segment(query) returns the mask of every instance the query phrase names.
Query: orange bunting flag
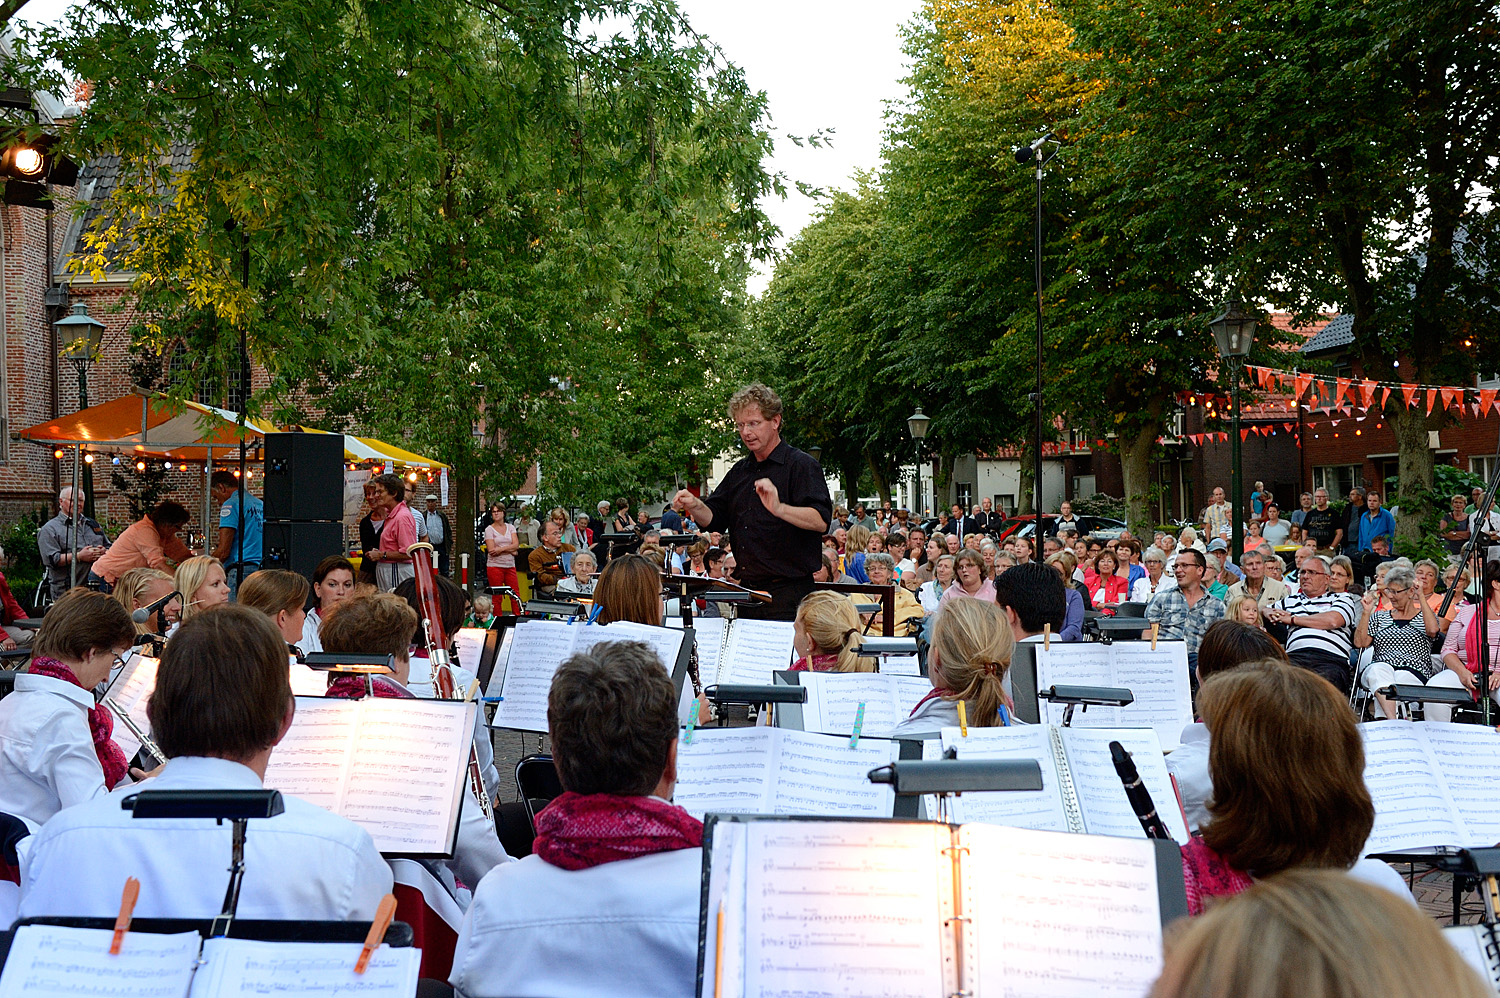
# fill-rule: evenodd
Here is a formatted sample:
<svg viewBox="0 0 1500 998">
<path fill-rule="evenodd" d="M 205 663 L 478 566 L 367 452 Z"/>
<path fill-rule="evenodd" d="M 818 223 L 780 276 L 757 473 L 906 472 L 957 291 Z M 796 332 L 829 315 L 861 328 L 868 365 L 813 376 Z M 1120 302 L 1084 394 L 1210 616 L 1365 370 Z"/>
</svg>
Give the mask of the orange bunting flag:
<svg viewBox="0 0 1500 998">
<path fill-rule="evenodd" d="M 1404 398 L 1405 405 L 1410 409 L 1413 405 L 1418 386 L 1414 384 L 1402 384 L 1401 388 Z"/>
<path fill-rule="evenodd" d="M 1295 424 L 1289 422 L 1283 424 L 1285 431 L 1289 433 L 1293 431 Z"/>
<path fill-rule="evenodd" d="M 1382 385 L 1380 389 L 1379 407 L 1383 410 L 1391 393 L 1391 387 Z"/>
<path fill-rule="evenodd" d="M 1250 430 L 1246 429 L 1241 429 L 1240 434 L 1241 432 L 1242 442 L 1247 440 Z"/>
<path fill-rule="evenodd" d="M 1497 393 L 1496 389 L 1480 389 L 1478 394 L 1481 413 L 1486 412 L 1495 404 Z"/>
<path fill-rule="evenodd" d="M 1444 408 L 1446 409 L 1452 406 L 1457 402 L 1461 406 L 1463 390 L 1459 388 L 1445 387 L 1440 389 L 1442 399 Z"/>
<path fill-rule="evenodd" d="M 1296 374 L 1294 377 L 1294 392 L 1296 397 L 1301 399 L 1313 382 L 1313 376 L 1309 374 Z"/>
<path fill-rule="evenodd" d="M 1435 390 L 1429 390 L 1426 392 L 1427 398 L 1427 414 L 1431 415 L 1434 406 L 1438 397 L 1438 392 Z"/>
<path fill-rule="evenodd" d="M 1361 404 L 1367 408 L 1373 405 L 1377 385 L 1374 382 L 1367 379 L 1360 383 Z"/>
<path fill-rule="evenodd" d="M 1333 403 L 1336 406 L 1340 404 L 1350 387 L 1350 379 L 1346 378 L 1338 378 L 1336 382 L 1336 388 Z"/>
</svg>

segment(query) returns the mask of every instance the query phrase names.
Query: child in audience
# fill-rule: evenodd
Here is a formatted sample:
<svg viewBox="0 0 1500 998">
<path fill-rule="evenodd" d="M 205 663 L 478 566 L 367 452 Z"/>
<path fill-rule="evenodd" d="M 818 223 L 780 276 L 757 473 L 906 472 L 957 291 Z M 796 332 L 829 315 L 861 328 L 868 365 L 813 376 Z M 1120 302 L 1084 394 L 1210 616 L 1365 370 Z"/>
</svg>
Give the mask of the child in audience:
<svg viewBox="0 0 1500 998">
<path fill-rule="evenodd" d="M 1357 998 L 1364 995 L 1385 998 L 1484 998 L 1494 993 L 1446 940 L 1431 918 L 1387 892 L 1332 871 L 1300 869 L 1279 873 L 1216 906 L 1176 935 L 1168 934 L 1164 970 L 1151 992 L 1151 998 L 1204 998 L 1209 995 L 1242 998 Z"/>
<path fill-rule="evenodd" d="M 294 709 L 285 641 L 263 613 L 239 606 L 223 606 L 189 617 L 165 647 L 148 710 L 153 737 L 170 760 L 154 778 L 64 810 L 45 824 L 21 857 L 21 917 L 54 916 L 115 917 L 127 876 L 141 880 L 135 917 L 207 919 L 221 912 L 232 828 L 208 818 L 137 819 L 120 805 L 123 797 L 141 790 L 259 790 L 274 747 L 291 727 Z M 392 874 L 365 829 L 297 797 L 283 793 L 284 814 L 252 822 L 245 844 L 245 874 L 237 911 L 241 919 L 370 920 L 392 884 Z"/>
<path fill-rule="evenodd" d="M 566 792 L 538 814 L 534 855 L 498 867 L 484 878 L 464 919 L 450 981 L 465 996 L 546 995 L 555 998 L 688 998 L 696 993 L 702 839 L 702 823 L 669 802 L 677 776 L 677 694 L 662 661 L 644 642 L 603 642 L 566 660 L 553 677 L 548 702 L 548 722 L 557 774 Z"/>
<path fill-rule="evenodd" d="M 912 709 L 909 717 L 896 727 L 892 737 L 916 737 L 959 725 L 958 702 L 964 702 L 967 724 L 972 727 L 1007 726 L 1018 722 L 1003 686 L 1016 641 L 1004 611 L 992 602 L 972 598 L 946 602 L 937 613 L 928 654 L 928 674 L 934 688 Z"/>
<path fill-rule="evenodd" d="M 121 782 L 127 774 L 128 761 L 111 737 L 115 720 L 105 704 L 96 704 L 92 690 L 108 678 L 112 664 L 131 648 L 136 633 L 130 615 L 120 603 L 101 593 L 74 588 L 51 606 L 33 643 L 33 656 L 27 672 L 16 676 L 14 692 L 0 700 L 0 811 L 24 820 L 34 830 L 61 810 L 92 799 Z"/>
<path fill-rule="evenodd" d="M 876 672 L 875 659 L 858 657 L 854 652 L 860 641 L 860 623 L 853 604 L 842 594 L 826 590 L 812 592 L 800 602 L 794 621 L 794 647 L 799 657 L 792 667 L 792 671 L 845 672 Z"/>
</svg>

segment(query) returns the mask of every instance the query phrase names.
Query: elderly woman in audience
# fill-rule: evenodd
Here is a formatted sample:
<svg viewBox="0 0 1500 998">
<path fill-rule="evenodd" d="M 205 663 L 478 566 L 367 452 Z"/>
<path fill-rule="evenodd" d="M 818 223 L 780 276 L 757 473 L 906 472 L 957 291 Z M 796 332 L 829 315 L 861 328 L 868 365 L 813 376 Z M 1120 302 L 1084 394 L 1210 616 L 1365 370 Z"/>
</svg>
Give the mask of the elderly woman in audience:
<svg viewBox="0 0 1500 998">
<path fill-rule="evenodd" d="M 557 592 L 578 595 L 590 595 L 595 591 L 596 581 L 594 577 L 597 567 L 597 563 L 592 553 L 587 550 L 580 550 L 573 555 L 570 575 L 560 580 L 557 587 Z"/>
<path fill-rule="evenodd" d="M 1285 563 L 1280 556 L 1273 552 L 1265 557 L 1265 576 L 1283 582 L 1285 581 Z"/>
<path fill-rule="evenodd" d="M 1413 569 L 1420 599 L 1424 601 L 1438 618 L 1440 631 L 1445 635 L 1464 601 L 1461 593 L 1456 593 L 1447 613 L 1438 615 L 1444 599 L 1444 594 L 1437 591 L 1439 581 L 1442 576 L 1442 570 L 1434 560 L 1424 558 L 1416 562 Z"/>
<path fill-rule="evenodd" d="M 901 637 L 909 636 L 919 631 L 925 611 L 913 595 L 902 586 L 894 586 L 895 603 L 893 621 L 893 635 Z M 894 564 L 890 554 L 882 552 L 866 554 L 866 570 L 871 585 L 892 585 Z M 884 610 L 863 619 L 871 634 L 883 634 Z M 868 602 L 871 598 L 869 594 L 855 594 L 849 598 L 855 603 Z"/>
<path fill-rule="evenodd" d="M 985 577 L 982 555 L 966 548 L 954 556 L 957 584 L 945 590 L 940 600 L 940 605 L 946 605 L 956 599 L 975 598 L 994 602 L 993 584 Z"/>
<path fill-rule="evenodd" d="M 1263 628 L 1263 623 L 1258 602 L 1255 597 L 1245 593 L 1239 593 L 1230 597 L 1226 603 L 1225 620 L 1233 621 L 1254 628 Z"/>
<path fill-rule="evenodd" d="M 1175 580 L 1164 572 L 1167 556 L 1160 548 L 1153 546 L 1143 551 L 1142 562 L 1146 572 L 1145 577 L 1136 581 L 1132 586 L 1130 598 L 1132 602 L 1146 603 L 1158 592 L 1164 589 L 1175 587 Z"/>
<path fill-rule="evenodd" d="M 1374 805 L 1364 780 L 1364 746 L 1346 697 L 1330 682 L 1308 669 L 1269 660 L 1242 666 L 1207 678 L 1199 692 L 1197 707 L 1210 736 L 1209 767 L 1213 788 L 1207 802 L 1208 819 L 1181 852 L 1190 913 L 1201 914 L 1212 898 L 1240 893 L 1258 880 L 1298 866 L 1346 870 L 1415 902 L 1401 877 L 1385 863 L 1360 858 L 1374 821 Z"/>
<path fill-rule="evenodd" d="M 978 727 L 1005 726 L 1017 723 L 1003 685 L 1016 642 L 1005 613 L 992 601 L 962 599 L 948 602 L 939 611 L 932 628 L 931 646 L 928 653 L 928 674 L 934 688 L 912 709 L 909 717 L 895 728 L 891 737 L 909 737 L 935 733 L 958 724 L 958 701 L 966 703 L 966 724 Z"/>
<path fill-rule="evenodd" d="M 1016 566 L 1017 562 L 1015 557 L 1007 552 L 1003 551 L 998 551 L 995 555 L 993 561 L 993 567 L 988 577 L 991 579 Z"/>
<path fill-rule="evenodd" d="M 854 652 L 860 641 L 860 620 L 851 601 L 841 594 L 830 591 L 814 591 L 800 602 L 794 621 L 794 648 L 799 656 L 791 671 L 844 672 L 876 672 L 876 660 L 859 657 Z"/>
<path fill-rule="evenodd" d="M 222 563 L 216 558 L 205 556 L 196 556 L 187 559 L 177 566 L 174 576 L 174 587 L 183 595 L 184 603 L 181 615 L 182 620 L 190 619 L 195 614 L 230 601 L 230 590 Z"/>
<path fill-rule="evenodd" d="M 137 633 L 128 611 L 108 595 L 76 587 L 50 606 L 32 646 L 32 657 L 27 672 L 16 675 L 14 692 L 0 700 L 0 811 L 24 820 L 32 832 L 59 811 L 94 798 L 119 784 L 127 775 L 128 759 L 111 738 L 115 720 L 105 704 L 95 702 L 93 690 L 108 678 L 113 663 L 130 649 Z"/>
<path fill-rule="evenodd" d="M 983 559 L 987 577 L 993 578 L 995 572 L 996 558 L 999 552 L 999 547 L 991 540 L 986 538 L 979 544 L 979 550 Z"/>
<path fill-rule="evenodd" d="M 1442 646 L 1442 659 L 1448 671 L 1432 678 L 1427 685 L 1455 687 L 1461 686 L 1477 696 L 1481 636 L 1477 621 L 1479 604 L 1470 604 L 1459 613 L 1450 628 Z M 1485 566 L 1482 578 L 1487 599 L 1485 640 L 1488 644 L 1491 667 L 1488 695 L 1500 705 L 1500 561 L 1490 561 Z M 1435 704 L 1427 704 L 1425 713 L 1429 720 L 1450 720 L 1451 710 Z"/>
<path fill-rule="evenodd" d="M 1372 693 L 1385 718 L 1397 717 L 1396 706 L 1379 691 L 1393 684 L 1424 685 L 1447 670 L 1431 655 L 1432 639 L 1440 633 L 1439 622 L 1417 588 L 1415 572 L 1405 567 L 1394 567 L 1386 571 L 1382 594 L 1389 608 L 1378 608 L 1374 590 L 1363 593 L 1361 615 L 1352 637 L 1355 648 L 1373 648 L 1373 659 L 1360 676 L 1360 684 Z"/>
<path fill-rule="evenodd" d="M 1115 606 L 1128 598 L 1128 579 L 1118 575 L 1119 559 L 1114 550 L 1104 549 L 1100 553 L 1091 567 L 1085 570 L 1085 578 L 1090 601 L 1095 607 Z M 1069 581 L 1070 571 L 1064 575 L 1065 582 Z"/>
<path fill-rule="evenodd" d="M 1222 579 L 1223 563 L 1221 557 L 1215 553 L 1205 554 L 1205 568 L 1202 583 L 1203 588 L 1216 598 L 1223 600 L 1227 598 L 1229 586 Z"/>
<path fill-rule="evenodd" d="M 946 591 L 956 584 L 956 565 L 954 557 L 945 553 L 938 556 L 930 563 L 934 566 L 934 578 L 922 584 L 918 590 L 918 598 L 924 610 L 929 614 L 935 613 Z"/>
<path fill-rule="evenodd" d="M 1380 996 L 1384 998 L 1484 998 L 1495 993 L 1439 931 L 1433 920 L 1389 892 L 1328 870 L 1297 869 L 1274 876 L 1227 900 L 1167 939 L 1164 968 L 1149 998 L 1204 998 L 1209 995 L 1242 998 L 1284 998 L 1288 996 Z"/>
</svg>

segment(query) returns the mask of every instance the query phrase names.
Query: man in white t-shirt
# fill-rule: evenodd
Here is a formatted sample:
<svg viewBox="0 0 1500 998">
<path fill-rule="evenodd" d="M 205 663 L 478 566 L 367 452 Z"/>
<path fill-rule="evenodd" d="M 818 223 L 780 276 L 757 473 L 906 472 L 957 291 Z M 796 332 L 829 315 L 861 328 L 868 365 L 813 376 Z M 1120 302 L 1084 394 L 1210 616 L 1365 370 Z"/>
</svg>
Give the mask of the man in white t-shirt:
<svg viewBox="0 0 1500 998">
<path fill-rule="evenodd" d="M 1262 526 L 1262 537 L 1274 547 L 1286 544 L 1290 538 L 1291 524 L 1281 519 L 1279 513 L 1279 507 L 1274 503 L 1270 503 L 1265 508 L 1266 519 Z"/>
</svg>

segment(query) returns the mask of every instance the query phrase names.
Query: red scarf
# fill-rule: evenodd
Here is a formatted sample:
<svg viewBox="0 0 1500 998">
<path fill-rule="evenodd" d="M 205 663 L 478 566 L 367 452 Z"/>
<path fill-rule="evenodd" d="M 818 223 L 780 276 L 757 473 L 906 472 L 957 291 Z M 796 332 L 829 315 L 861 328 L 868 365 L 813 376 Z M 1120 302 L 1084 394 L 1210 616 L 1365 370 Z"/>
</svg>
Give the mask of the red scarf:
<svg viewBox="0 0 1500 998">
<path fill-rule="evenodd" d="M 123 751 L 112 739 L 114 719 L 105 704 L 99 703 L 87 711 L 88 721 L 95 752 L 102 769 L 106 788 L 113 789 L 128 772 L 128 761 Z M 32 658 L 28 674 L 48 677 L 74 684 L 80 688 L 84 688 L 72 670 L 60 661 L 52 658 Z"/>
<path fill-rule="evenodd" d="M 1181 847 L 1182 862 L 1186 893 L 1190 915 L 1202 915 L 1206 899 L 1230 896 L 1243 892 L 1253 885 L 1253 879 L 1247 874 L 1234 868 L 1205 842 L 1201 836 L 1193 835 L 1188 844 Z"/>
<path fill-rule="evenodd" d="M 952 696 L 952 692 L 946 689 L 938 687 L 934 687 L 914 706 L 909 714 L 909 717 L 914 717 L 922 706 L 928 701 L 936 698 Z"/>
<path fill-rule="evenodd" d="M 332 698 L 353 699 L 361 699 L 368 695 L 370 691 L 364 676 L 344 674 L 336 677 L 329 683 L 325 695 Z M 396 698 L 413 699 L 414 695 L 394 681 L 381 676 L 375 676 L 372 684 L 375 698 Z"/>
<path fill-rule="evenodd" d="M 702 846 L 703 824 L 681 808 L 653 797 L 604 794 L 585 795 L 567 792 L 557 798 L 535 817 L 536 835 L 532 850 L 547 863 L 568 870 L 581 870 L 615 861 Z"/>
</svg>

